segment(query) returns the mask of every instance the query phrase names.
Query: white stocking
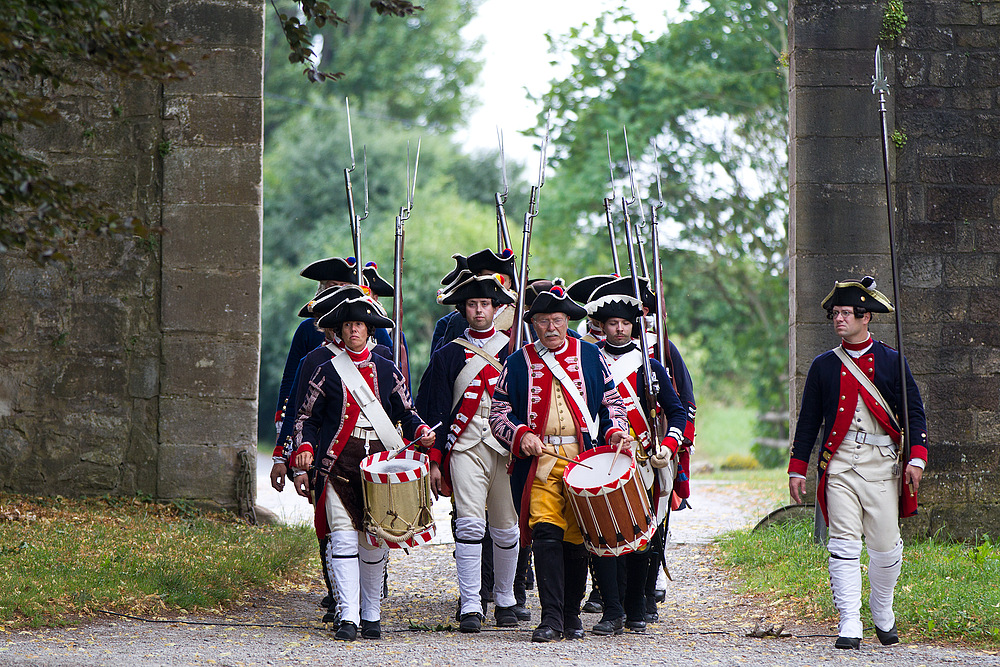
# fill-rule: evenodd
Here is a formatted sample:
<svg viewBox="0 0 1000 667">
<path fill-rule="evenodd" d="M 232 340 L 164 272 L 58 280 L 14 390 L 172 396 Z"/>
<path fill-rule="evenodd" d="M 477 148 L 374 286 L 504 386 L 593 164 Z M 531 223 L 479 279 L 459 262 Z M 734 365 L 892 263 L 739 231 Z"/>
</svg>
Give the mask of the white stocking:
<svg viewBox="0 0 1000 667">
<path fill-rule="evenodd" d="M 490 532 L 493 543 L 494 600 L 497 607 L 509 607 L 515 605 L 516 601 L 513 592 L 513 583 L 517 567 L 519 538 L 520 534 L 519 526 L 504 529 L 490 526 Z"/>
<path fill-rule="evenodd" d="M 833 601 L 840 615 L 838 636 L 850 638 L 862 638 L 863 628 L 860 618 L 862 583 L 860 564 L 861 541 L 836 538 L 832 538 L 828 541 L 829 561 L 829 569 Z"/>
<path fill-rule="evenodd" d="M 456 521 L 455 540 L 456 565 L 461 603 L 461 614 L 476 612 L 482 614 L 482 606 L 480 593 L 481 585 L 482 540 L 485 535 L 486 523 L 483 519 L 468 517 L 458 517 Z"/>
<path fill-rule="evenodd" d="M 384 579 L 388 557 L 388 547 L 381 547 L 369 548 L 363 534 L 358 533 L 362 546 L 359 550 L 360 586 L 360 595 L 361 619 L 368 621 L 380 621 L 380 605 Z"/>
<path fill-rule="evenodd" d="M 875 626 L 884 632 L 891 630 L 895 624 L 895 618 L 893 610 L 894 589 L 901 570 L 903 545 L 901 539 L 892 550 L 886 552 L 874 551 L 869 548 L 869 564 L 868 571 L 871 590 L 869 604 Z"/>
<path fill-rule="evenodd" d="M 354 530 L 331 531 L 327 552 L 328 556 L 328 567 L 332 575 L 336 600 L 341 620 L 353 622 L 356 626 L 360 624 L 360 597 L 358 551 L 358 533 Z"/>
</svg>

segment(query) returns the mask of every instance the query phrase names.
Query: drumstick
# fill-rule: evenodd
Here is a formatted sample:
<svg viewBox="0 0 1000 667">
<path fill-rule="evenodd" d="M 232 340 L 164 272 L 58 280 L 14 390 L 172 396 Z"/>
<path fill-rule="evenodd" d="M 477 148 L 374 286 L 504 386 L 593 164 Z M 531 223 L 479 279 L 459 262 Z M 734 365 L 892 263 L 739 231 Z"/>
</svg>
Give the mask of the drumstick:
<svg viewBox="0 0 1000 667">
<path fill-rule="evenodd" d="M 571 463 L 575 463 L 581 466 L 593 470 L 592 466 L 586 464 L 580 461 L 576 461 L 572 459 L 559 454 L 554 451 L 543 447 L 543 453 L 547 454 L 559 460 Z"/>
</svg>

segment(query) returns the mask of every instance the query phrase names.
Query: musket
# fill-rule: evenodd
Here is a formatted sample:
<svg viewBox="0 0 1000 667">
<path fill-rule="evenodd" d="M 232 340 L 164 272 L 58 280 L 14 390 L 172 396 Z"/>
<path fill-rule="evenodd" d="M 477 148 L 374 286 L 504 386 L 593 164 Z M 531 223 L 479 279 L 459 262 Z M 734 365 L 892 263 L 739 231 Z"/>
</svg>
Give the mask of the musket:
<svg viewBox="0 0 1000 667">
<path fill-rule="evenodd" d="M 884 168 L 890 255 L 896 335 L 896 347 L 898 352 L 902 410 L 900 422 L 901 444 L 901 460 L 904 466 L 908 463 L 910 455 L 909 413 L 906 376 L 906 368 L 903 347 L 899 283 L 899 277 L 897 265 L 894 219 L 895 215 L 891 183 L 891 176 L 889 158 L 889 138 L 887 124 L 886 97 L 889 93 L 888 80 L 883 68 L 880 47 L 877 45 L 875 53 L 875 73 L 872 80 L 872 93 L 878 95 L 881 127 L 883 164 Z M 905 474 L 900 476 L 901 484 L 905 484 Z"/>
<path fill-rule="evenodd" d="M 657 395 L 659 390 L 658 381 L 653 372 L 650 360 L 648 344 L 642 324 L 641 309 L 642 298 L 633 243 L 633 233 L 628 206 L 638 203 L 641 212 L 642 204 L 635 183 L 634 174 L 628 142 L 627 128 L 623 128 L 623 132 L 630 185 L 631 199 L 627 199 L 624 195 L 620 198 L 624 218 L 623 222 L 626 235 L 626 244 L 634 294 L 640 305 L 640 329 L 638 333 L 643 364 L 643 370 L 646 380 L 645 384 L 648 412 L 648 422 L 652 431 L 653 441 L 649 444 L 653 447 L 659 444 L 661 438 L 659 425 L 659 421 L 656 417 Z M 641 457 L 637 450 L 637 458 Z"/>
<path fill-rule="evenodd" d="M 522 248 L 517 297 L 514 314 L 514 327 L 511 350 L 518 350 L 525 341 L 525 327 L 519 326 L 523 320 L 528 271 L 530 240 L 533 220 L 538 214 L 538 201 L 540 188 L 544 185 L 546 158 L 550 129 L 550 115 L 546 113 L 546 131 L 541 145 L 537 185 L 532 186 L 530 191 L 528 209 L 524 216 L 524 223 L 522 235 Z"/>
<path fill-rule="evenodd" d="M 672 371 L 672 363 L 667 346 L 668 342 L 668 336 L 666 332 L 665 312 L 665 301 L 662 285 L 662 268 L 659 251 L 658 220 L 658 211 L 666 205 L 662 196 L 661 179 L 659 165 L 659 154 L 655 139 L 651 139 L 650 143 L 653 149 L 657 191 L 657 203 L 650 203 L 650 213 L 651 239 L 653 262 L 653 289 L 657 304 L 655 317 L 656 327 L 657 358 L 664 367 L 671 369 L 671 377 L 676 385 L 675 375 Z"/>
<path fill-rule="evenodd" d="M 621 272 L 617 250 L 617 245 L 615 229 L 613 218 L 612 207 L 616 198 L 615 182 L 610 142 L 610 134 L 606 131 L 607 148 L 610 177 L 611 192 L 610 197 L 604 197 L 603 202 L 611 249 L 613 269 L 613 273 L 620 276 Z"/>
<path fill-rule="evenodd" d="M 353 241 L 357 280 L 359 286 L 364 285 L 361 236 L 360 222 L 368 217 L 369 211 L 369 196 L 367 172 L 366 148 L 363 148 L 364 164 L 364 189 L 365 195 L 364 216 L 357 216 L 354 202 L 351 175 L 356 166 L 349 103 L 349 98 L 344 98 L 346 107 L 351 161 L 350 167 L 344 169 L 345 182 L 350 226 Z"/>
<path fill-rule="evenodd" d="M 409 141 L 407 145 L 406 178 L 406 204 L 402 207 L 395 219 L 395 234 L 393 276 L 394 281 L 392 349 L 393 359 L 398 367 L 402 364 L 402 278 L 401 273 L 404 248 L 404 223 L 408 220 L 413 209 L 413 205 L 420 150 L 420 138 L 418 140 L 412 183 L 410 179 L 409 166 Z"/>
<path fill-rule="evenodd" d="M 498 126 L 497 130 L 501 162 L 502 192 L 495 193 L 495 201 L 497 221 L 498 252 L 512 247 L 512 243 L 504 207 L 509 192 L 502 132 Z M 515 320 L 512 326 L 519 329 L 523 329 L 522 340 L 530 337 L 529 324 Z M 512 280 L 511 288 L 515 293 L 519 293 L 520 283 L 518 277 L 519 272 L 515 263 L 514 275 L 510 276 Z"/>
</svg>

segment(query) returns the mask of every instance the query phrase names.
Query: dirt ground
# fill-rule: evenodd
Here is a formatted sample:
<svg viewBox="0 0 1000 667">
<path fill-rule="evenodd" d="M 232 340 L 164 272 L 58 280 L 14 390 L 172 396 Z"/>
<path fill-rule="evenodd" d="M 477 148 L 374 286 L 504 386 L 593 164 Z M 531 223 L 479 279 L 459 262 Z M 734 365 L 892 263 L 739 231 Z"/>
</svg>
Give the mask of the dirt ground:
<svg viewBox="0 0 1000 667">
<path fill-rule="evenodd" d="M 245 604 L 220 617 L 194 614 L 144 620 L 110 615 L 66 629 L 29 630 L 0 634 L 0 665 L 89 666 L 276 665 L 324 664 L 341 665 L 466 665 L 470 664 L 557 665 L 662 664 L 756 666 L 841 664 L 856 665 L 1000 665 L 996 652 L 905 642 L 892 648 L 881 647 L 870 630 L 857 653 L 834 650 L 835 626 L 792 619 L 780 604 L 772 605 L 735 593 L 735 582 L 714 564 L 713 535 L 757 521 L 764 498 L 748 497 L 738 484 L 702 483 L 694 487 L 693 510 L 676 513 L 666 559 L 672 575 L 658 623 L 650 625 L 647 632 L 545 644 L 531 644 L 530 636 L 540 610 L 533 591 L 528 591 L 533 620 L 516 629 L 497 629 L 490 618 L 479 635 L 462 635 L 452 629 L 457 593 L 451 543 L 433 544 L 390 554 L 390 594 L 383 602 L 383 639 L 375 641 L 335 642 L 331 630 L 320 623 L 322 613 L 317 604 L 324 591 L 318 577 L 309 584 L 249 596 Z M 747 636 L 756 626 L 783 623 L 786 636 L 761 638 Z M 589 629 L 600 616 L 584 614 L 584 625 Z"/>
</svg>

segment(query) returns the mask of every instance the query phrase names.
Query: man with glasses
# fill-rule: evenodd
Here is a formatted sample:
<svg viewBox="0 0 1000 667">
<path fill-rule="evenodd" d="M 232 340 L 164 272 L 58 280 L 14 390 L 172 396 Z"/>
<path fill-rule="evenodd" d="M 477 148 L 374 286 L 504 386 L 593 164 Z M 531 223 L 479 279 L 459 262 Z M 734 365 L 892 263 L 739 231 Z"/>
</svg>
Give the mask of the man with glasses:
<svg viewBox="0 0 1000 667">
<path fill-rule="evenodd" d="M 925 417 L 919 391 L 907 365 L 905 375 L 905 390 L 901 385 L 898 352 L 872 338 L 868 329 L 873 313 L 893 313 L 891 302 L 875 288 L 875 280 L 868 275 L 859 281 L 838 282 L 822 302 L 842 344 L 814 358 L 807 376 L 788 467 L 790 496 L 795 503 L 804 501 L 808 463 L 819 429 L 824 428 L 816 498 L 828 527 L 829 570 L 834 603 L 840 615 L 836 649 L 859 649 L 864 628 L 860 616 L 862 581 L 860 562 L 863 535 L 869 556 L 868 572 L 871 589 L 869 604 L 877 637 L 883 646 L 899 642 L 892 605 L 895 585 L 901 569 L 902 549 L 898 520 L 900 515 L 899 478 L 901 474 L 912 495 L 917 490 L 928 455 Z M 907 396 L 910 460 L 900 461 L 900 416 L 904 389 Z"/>
<path fill-rule="evenodd" d="M 615 387 L 610 371 L 596 346 L 568 336 L 569 321 L 583 318 L 587 312 L 568 297 L 564 289 L 557 285 L 537 296 L 525 316 L 539 339 L 510 354 L 505 363 L 495 390 L 489 420 L 494 436 L 516 457 L 513 474 L 525 474 L 528 480 L 520 500 L 522 540 L 532 542 L 542 619 L 532 635 L 532 641 L 545 642 L 584 637 L 579 607 L 586 589 L 587 555 L 579 527 L 572 511 L 562 477 L 567 461 L 605 441 L 623 450 L 631 442 L 624 404 Z"/>
</svg>

